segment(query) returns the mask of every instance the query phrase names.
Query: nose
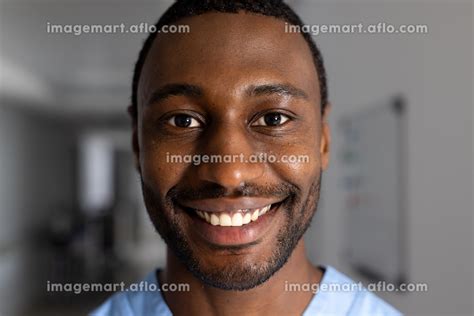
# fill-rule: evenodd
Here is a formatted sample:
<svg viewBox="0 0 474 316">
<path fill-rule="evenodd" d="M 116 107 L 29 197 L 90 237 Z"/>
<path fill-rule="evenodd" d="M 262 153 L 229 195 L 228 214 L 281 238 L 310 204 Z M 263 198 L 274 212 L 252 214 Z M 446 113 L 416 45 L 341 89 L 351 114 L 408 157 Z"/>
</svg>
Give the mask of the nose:
<svg viewBox="0 0 474 316">
<path fill-rule="evenodd" d="M 217 129 L 207 137 L 203 152 L 211 158 L 209 163 L 205 163 L 198 166 L 197 174 L 200 181 L 213 182 L 229 190 L 229 191 L 238 188 L 263 176 L 265 168 L 263 162 L 256 161 L 250 157 L 257 154 L 252 143 L 247 131 L 243 128 L 239 128 L 235 127 L 228 127 Z"/>
</svg>

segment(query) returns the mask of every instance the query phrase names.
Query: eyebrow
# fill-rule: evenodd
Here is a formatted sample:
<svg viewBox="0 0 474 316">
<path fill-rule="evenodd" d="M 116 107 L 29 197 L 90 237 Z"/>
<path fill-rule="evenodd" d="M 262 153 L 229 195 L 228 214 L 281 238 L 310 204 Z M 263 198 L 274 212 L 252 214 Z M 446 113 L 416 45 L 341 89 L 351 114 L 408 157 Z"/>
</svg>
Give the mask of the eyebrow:
<svg viewBox="0 0 474 316">
<path fill-rule="evenodd" d="M 183 84 L 179 83 L 177 84 L 168 84 L 164 86 L 153 92 L 149 99 L 147 103 L 149 105 L 160 102 L 172 96 L 181 96 L 196 97 L 200 97 L 204 95 L 203 90 L 199 86 L 188 84 Z"/>
<path fill-rule="evenodd" d="M 308 96 L 305 91 L 288 84 L 263 84 L 265 85 L 252 86 L 247 89 L 247 95 L 252 96 L 260 96 L 271 95 L 275 94 L 303 99 L 308 100 Z"/>
<path fill-rule="evenodd" d="M 147 103 L 149 105 L 158 103 L 168 98 L 173 96 L 202 97 L 204 93 L 202 88 L 195 85 L 178 83 L 176 84 L 168 84 L 153 92 Z M 250 97 L 267 96 L 275 94 L 308 100 L 308 96 L 305 91 L 288 84 L 265 84 L 263 85 L 253 85 L 246 89 L 246 95 Z"/>
</svg>

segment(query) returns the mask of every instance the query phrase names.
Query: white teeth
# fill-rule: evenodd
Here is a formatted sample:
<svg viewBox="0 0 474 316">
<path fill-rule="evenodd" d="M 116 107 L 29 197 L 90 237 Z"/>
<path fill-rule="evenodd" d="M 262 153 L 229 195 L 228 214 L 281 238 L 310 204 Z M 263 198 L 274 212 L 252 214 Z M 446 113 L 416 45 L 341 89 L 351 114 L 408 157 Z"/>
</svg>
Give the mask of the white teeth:
<svg viewBox="0 0 474 316">
<path fill-rule="evenodd" d="M 222 212 L 220 215 L 219 220 L 220 218 L 220 226 L 232 226 L 232 220 L 230 216 L 226 213 Z"/>
<path fill-rule="evenodd" d="M 220 221 L 218 216 L 214 214 L 211 214 L 210 221 L 212 225 L 215 225 L 213 226 L 219 225 Z"/>
<path fill-rule="evenodd" d="M 259 210 L 257 209 L 254 211 L 253 212 L 251 216 L 251 220 L 253 221 L 256 221 L 258 218 L 259 214 Z"/>
<path fill-rule="evenodd" d="M 250 213 L 246 213 L 243 217 L 242 222 L 243 225 L 247 224 L 251 222 L 251 215 Z"/>
<path fill-rule="evenodd" d="M 261 209 L 260 208 L 259 215 L 260 216 L 264 214 L 270 209 L 270 205 L 265 207 Z"/>
<path fill-rule="evenodd" d="M 239 227 L 250 223 L 251 222 L 258 220 L 259 216 L 261 216 L 268 212 L 272 205 L 268 205 L 264 207 L 259 209 L 243 209 L 233 212 L 229 213 L 225 212 L 215 213 L 207 212 L 199 210 L 196 210 L 196 214 L 207 222 L 214 226 L 226 226 L 224 227 L 232 226 Z"/>
<path fill-rule="evenodd" d="M 232 226 L 242 226 L 243 222 L 243 218 L 241 213 L 235 213 L 232 218 Z"/>
</svg>

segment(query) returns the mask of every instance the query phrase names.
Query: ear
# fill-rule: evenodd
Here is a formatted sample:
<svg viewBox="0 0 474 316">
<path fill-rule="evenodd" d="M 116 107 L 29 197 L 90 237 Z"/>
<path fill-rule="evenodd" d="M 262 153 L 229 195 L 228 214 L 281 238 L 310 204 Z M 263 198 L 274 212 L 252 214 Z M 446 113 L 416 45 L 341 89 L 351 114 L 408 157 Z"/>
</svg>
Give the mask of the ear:
<svg viewBox="0 0 474 316">
<path fill-rule="evenodd" d="M 129 105 L 127 110 L 130 117 L 132 121 L 132 148 L 134 156 L 134 161 L 135 167 L 139 173 L 140 171 L 141 173 L 140 167 L 139 160 L 140 162 L 139 155 L 140 152 L 139 147 L 138 137 L 137 126 L 137 120 L 138 118 L 136 109 L 133 105 Z"/>
<path fill-rule="evenodd" d="M 321 135 L 320 148 L 321 166 L 322 170 L 326 170 L 329 165 L 330 155 L 331 135 L 329 126 L 328 119 L 331 109 L 331 104 L 327 103 L 322 114 L 321 121 Z"/>
</svg>

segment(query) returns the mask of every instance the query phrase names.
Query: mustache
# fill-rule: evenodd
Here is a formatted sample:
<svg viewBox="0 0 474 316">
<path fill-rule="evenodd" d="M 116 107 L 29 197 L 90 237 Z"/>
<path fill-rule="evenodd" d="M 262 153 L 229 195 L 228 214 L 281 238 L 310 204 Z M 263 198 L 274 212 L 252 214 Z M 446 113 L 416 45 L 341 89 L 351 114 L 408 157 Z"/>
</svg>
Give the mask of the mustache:
<svg viewBox="0 0 474 316">
<path fill-rule="evenodd" d="M 216 183 L 208 183 L 196 188 L 175 186 L 170 189 L 167 195 L 169 199 L 173 201 L 184 200 L 192 200 L 213 199 L 225 197 L 259 197 L 264 196 L 285 197 L 297 195 L 300 191 L 298 187 L 290 183 L 283 183 L 272 185 L 259 185 L 252 183 L 247 183 L 237 188 L 230 190 Z"/>
</svg>

